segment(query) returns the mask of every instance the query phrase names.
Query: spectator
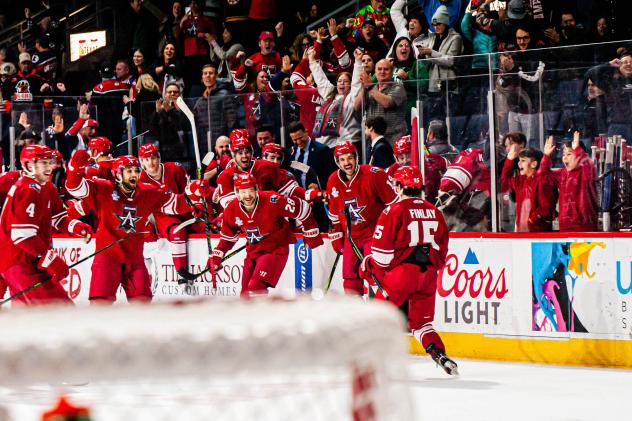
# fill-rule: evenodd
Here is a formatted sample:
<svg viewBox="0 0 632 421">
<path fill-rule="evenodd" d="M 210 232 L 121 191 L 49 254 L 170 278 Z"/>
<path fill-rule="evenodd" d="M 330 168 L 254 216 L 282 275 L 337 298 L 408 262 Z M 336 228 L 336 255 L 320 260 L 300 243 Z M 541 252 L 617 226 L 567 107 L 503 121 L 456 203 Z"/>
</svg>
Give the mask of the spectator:
<svg viewBox="0 0 632 421">
<path fill-rule="evenodd" d="M 372 78 L 374 78 L 375 66 L 375 61 L 372 57 L 371 55 L 363 53 L 361 57 L 361 61 L 363 70 L 366 74 Z"/>
<path fill-rule="evenodd" d="M 390 9 L 386 5 L 386 0 L 371 0 L 370 4 L 362 8 L 356 13 L 353 28 L 353 34 L 354 38 L 359 39 L 363 30 L 364 24 L 367 21 L 372 21 L 376 29 L 378 38 L 386 45 L 390 45 L 394 36 L 390 13 Z"/>
<path fill-rule="evenodd" d="M 336 20 L 332 18 L 328 20 L 329 39 L 332 47 L 329 57 L 322 57 L 323 46 L 327 38 L 325 28 L 319 28 L 317 32 L 317 38 L 313 46 L 316 52 L 316 59 L 322 59 L 321 66 L 326 73 L 338 74 L 342 72 L 350 72 L 352 69 L 352 63 L 347 49 L 345 44 L 339 35 Z"/>
<path fill-rule="evenodd" d="M 158 23 L 154 17 L 147 9 L 142 7 L 142 0 L 129 0 L 129 7 L 124 8 L 122 12 L 117 15 L 118 19 L 117 43 L 114 55 L 114 59 L 123 58 L 128 57 L 130 52 L 136 49 L 141 49 L 149 54 L 155 54 L 157 46 L 156 43 L 158 32 Z"/>
<path fill-rule="evenodd" d="M 5 62 L 0 65 L 0 97 L 3 101 L 10 99 L 14 92 L 11 89 L 13 85 L 13 79 L 17 71 L 17 70 L 14 64 L 10 62 Z M 2 136 L 4 139 L 4 134 Z"/>
<path fill-rule="evenodd" d="M 392 62 L 394 67 L 393 76 L 393 81 L 402 83 L 405 88 L 407 96 L 406 111 L 406 122 L 410 121 L 410 112 L 411 108 L 416 106 L 417 99 L 427 92 L 429 80 L 428 70 L 424 61 L 415 59 L 410 40 L 408 37 L 399 37 L 393 44 L 393 51 L 388 57 Z"/>
<path fill-rule="evenodd" d="M 376 22 L 371 19 L 367 19 L 362 22 L 361 29 L 357 37 L 352 39 L 348 39 L 348 44 L 347 49 L 350 50 L 358 48 L 371 56 L 375 62 L 385 57 L 388 50 L 387 44 L 385 44 L 383 40 L 378 37 Z"/>
<path fill-rule="evenodd" d="M 544 150 L 544 157 L 541 164 L 543 176 L 549 177 L 554 186 L 559 189 L 558 218 L 560 231 L 569 232 L 596 231 L 598 222 L 597 211 L 598 207 L 596 185 L 596 169 L 593 161 L 589 157 L 580 141 L 580 133 L 575 131 L 572 142 L 565 143 L 563 150 L 563 158 L 564 168 L 556 171 L 551 171 L 551 155 L 556 151 L 555 142 L 552 136 L 548 137 Z"/>
<path fill-rule="evenodd" d="M 162 22 L 160 29 L 160 40 L 157 51 L 162 51 L 166 43 L 170 41 L 177 43 L 177 47 L 180 51 L 182 48 L 181 40 L 179 37 L 180 33 L 179 29 L 180 23 L 184 15 L 184 9 L 183 4 L 184 0 L 174 0 L 171 6 L 171 11 L 165 21 Z"/>
<path fill-rule="evenodd" d="M 150 128 L 150 118 L 155 108 L 155 102 L 162 97 L 159 86 L 149 74 L 143 74 L 139 76 L 134 89 L 136 93 L 134 99 L 128 97 L 124 97 L 123 101 L 127 104 L 131 102 L 131 115 L 134 119 L 135 133 L 143 133 Z M 154 143 L 153 134 L 145 138 L 145 143 Z"/>
<path fill-rule="evenodd" d="M 428 28 L 423 14 L 415 13 L 411 13 L 407 19 L 404 15 L 403 9 L 407 4 L 407 0 L 395 0 L 390 9 L 390 16 L 396 33 L 396 37 L 398 38 L 406 36 L 411 40 L 415 40 L 419 36 L 426 32 Z"/>
<path fill-rule="evenodd" d="M 393 74 L 393 67 L 390 61 L 385 58 L 376 63 L 376 75 L 377 83 L 374 84 L 372 80 L 366 75 L 362 75 L 361 79 L 364 89 L 361 90 L 356 100 L 356 105 L 364 103 L 367 119 L 378 116 L 382 116 L 387 123 L 387 130 L 385 137 L 391 146 L 398 139 L 408 133 L 405 119 L 406 91 L 401 84 L 392 82 Z"/>
<path fill-rule="evenodd" d="M 584 44 L 588 41 L 582 27 L 578 28 L 574 14 L 570 11 L 563 11 L 561 14 L 560 31 L 556 30 L 554 27 L 544 30 L 544 34 L 548 40 L 550 45 L 558 46 L 568 46 Z"/>
<path fill-rule="evenodd" d="M 593 52 L 592 61 L 596 63 L 608 61 L 611 57 L 615 56 L 616 45 L 606 45 L 614 40 L 611 24 L 608 18 L 598 15 L 593 28 L 591 32 L 588 36 L 588 42 L 599 44 L 593 48 Z"/>
<path fill-rule="evenodd" d="M 370 143 L 368 148 L 367 159 L 369 165 L 375 166 L 386 170 L 395 162 L 393 154 L 393 149 L 383 136 L 386 132 L 387 124 L 383 117 L 378 116 L 366 120 L 365 126 L 365 134 Z"/>
<path fill-rule="evenodd" d="M 92 90 L 91 101 L 97 108 L 100 114 L 101 134 L 107 137 L 117 144 L 122 140 L 127 140 L 127 136 L 123 134 L 124 129 L 123 114 L 125 106 L 123 99 L 130 91 L 130 87 L 128 84 L 115 79 L 115 74 L 110 64 L 106 62 L 102 64 L 100 74 L 102 79 L 101 82 L 94 86 Z M 121 152 L 127 151 L 128 145 L 121 145 Z"/>
<path fill-rule="evenodd" d="M 222 45 L 220 46 L 217 41 L 217 36 L 210 34 L 206 34 L 206 40 L 211 44 L 210 57 L 211 62 L 218 63 L 218 78 L 224 78 L 231 82 L 232 78 L 229 69 L 228 61 L 235 57 L 239 51 L 243 51 L 244 47 L 233 39 L 233 35 L 227 25 L 222 32 Z"/>
<path fill-rule="evenodd" d="M 288 118 L 292 121 L 300 120 L 304 125 L 309 134 L 313 132 L 317 111 L 320 108 L 324 101 L 319 92 L 315 86 L 314 78 L 310 70 L 309 63 L 307 56 L 301 60 L 292 73 L 292 66 L 290 56 L 284 56 L 282 60 L 282 67 L 281 72 L 271 80 L 271 85 L 274 89 L 283 91 L 284 100 L 284 113 L 289 114 Z M 285 87 L 279 86 L 278 81 L 282 78 L 291 81 L 291 86 Z M 298 108 L 298 116 L 295 115 Z"/>
<path fill-rule="evenodd" d="M 444 121 L 440 120 L 434 120 L 429 123 L 426 144 L 429 153 L 443 156 L 455 154 L 457 150 L 448 142 L 448 136 L 447 127 Z"/>
<path fill-rule="evenodd" d="M 152 67 L 152 77 L 159 85 L 163 98 L 165 95 L 165 89 L 167 84 L 173 82 L 179 83 L 181 91 L 184 87 L 184 82 L 182 78 L 183 72 L 182 66 L 180 62 L 176 57 L 176 47 L 174 42 L 167 42 L 162 51 L 161 55 L 157 61 Z"/>
<path fill-rule="evenodd" d="M 599 88 L 590 78 L 587 78 L 584 92 L 582 108 L 582 115 L 579 120 L 583 127 L 582 132 L 587 139 L 592 139 L 600 134 L 608 132 L 608 117 L 604 91 Z"/>
<path fill-rule="evenodd" d="M 429 84 L 428 91 L 433 93 L 444 92 L 447 90 L 454 91 L 457 84 L 453 82 L 450 87 L 446 87 L 446 80 L 455 80 L 456 76 L 454 68 L 454 57 L 460 55 L 463 50 L 463 46 L 461 37 L 454 29 L 449 26 L 449 22 L 448 10 L 445 6 L 441 6 L 436 11 L 432 18 L 432 25 L 435 31 L 429 34 L 417 43 L 415 45 L 418 51 L 418 58 L 428 59 L 427 64 L 430 79 Z"/>
<path fill-rule="evenodd" d="M 593 81 L 595 85 L 605 93 L 605 100 L 607 109 L 608 123 L 608 135 L 621 135 L 626 139 L 632 139 L 632 123 L 630 119 L 632 115 L 632 83 L 632 50 L 623 50 L 619 56 L 608 63 L 596 66 L 590 69 L 587 74 L 589 79 Z"/>
<path fill-rule="evenodd" d="M 498 51 L 498 45 L 496 37 L 491 31 L 491 23 L 489 3 L 485 2 L 475 10 L 471 10 L 472 1 L 466 10 L 461 23 L 461 31 L 466 40 L 472 44 L 473 54 L 471 68 L 473 74 L 486 74 L 489 70 L 489 59 L 488 54 Z M 491 59 L 495 69 L 497 62 L 497 58 L 495 54 Z"/>
<path fill-rule="evenodd" d="M 532 26 L 533 21 L 529 18 L 527 7 L 524 0 L 511 0 L 507 3 L 506 14 L 506 19 L 504 14 L 498 19 L 491 19 L 490 26 L 490 31 L 497 37 L 499 44 L 499 51 L 510 49 L 507 47 L 515 45 L 516 39 L 515 41 L 516 29 L 519 27 L 527 27 Z M 499 14 L 502 12 L 499 9 Z"/>
<path fill-rule="evenodd" d="M 555 208 L 557 193 L 550 178 L 545 174 L 538 171 L 543 155 L 541 151 L 531 148 L 519 150 L 520 146 L 514 142 L 511 147 L 503 166 L 501 177 L 501 192 L 514 192 L 516 199 L 516 211 L 514 231 L 519 232 L 548 232 L 552 230 L 552 222 L 555 216 Z M 516 159 L 519 172 L 514 174 Z"/>
<path fill-rule="evenodd" d="M 315 44 L 313 42 L 309 35 L 304 33 L 300 33 L 295 39 L 290 50 L 292 63 L 296 65 L 302 60 L 305 55 L 306 50 Z"/>
<path fill-rule="evenodd" d="M 189 157 L 187 145 L 191 143 L 184 135 L 190 133 L 191 129 L 189 122 L 185 115 L 177 108 L 176 103 L 177 98 L 181 96 L 181 90 L 179 84 L 171 81 L 165 88 L 166 95 L 164 99 L 160 99 L 156 101 L 155 113 L 152 120 L 151 125 L 153 131 L 158 134 L 160 155 L 164 157 L 176 157 L 191 170 L 191 163 Z"/>
<path fill-rule="evenodd" d="M 260 34 L 258 43 L 260 51 L 250 56 L 245 62 L 245 66 L 249 68 L 251 72 L 257 73 L 261 70 L 265 71 L 269 77 L 271 77 L 281 70 L 281 57 L 278 52 L 274 51 L 275 43 L 274 36 L 271 31 L 264 31 Z"/>
<path fill-rule="evenodd" d="M 131 87 L 135 81 L 133 76 L 130 71 L 129 62 L 125 59 L 121 59 L 116 62 L 115 70 L 114 71 L 116 80 L 125 84 Z"/>
<path fill-rule="evenodd" d="M 35 51 L 32 56 L 32 62 L 35 70 L 41 77 L 45 81 L 51 85 L 54 85 L 57 80 L 57 58 L 55 52 L 50 49 L 51 40 L 45 35 L 39 35 L 35 41 Z"/>
<path fill-rule="evenodd" d="M 205 38 L 206 34 L 216 34 L 215 26 L 212 20 L 202 14 L 202 7 L 199 0 L 189 0 L 189 13 L 184 15 L 181 20 L 179 26 L 179 35 L 182 39 L 183 47 L 184 69 L 184 78 L 185 86 L 189 87 L 198 80 L 199 74 L 199 70 L 208 60 L 210 50 L 208 42 Z"/>
<path fill-rule="evenodd" d="M 446 13 L 448 18 L 445 24 L 451 27 L 453 27 L 458 24 L 461 16 L 461 0 L 453 0 L 449 1 L 441 0 L 418 0 L 419 5 L 423 11 L 423 13 L 427 19 L 427 23 L 431 30 L 433 30 L 432 21 L 437 10 L 442 6 L 446 8 Z"/>
<path fill-rule="evenodd" d="M 297 180 L 302 187 L 307 189 L 316 188 L 320 188 L 326 185 L 329 175 L 335 170 L 332 150 L 313 140 L 306 131 L 304 125 L 300 122 L 292 122 L 288 127 L 288 131 L 293 144 L 290 150 L 290 155 L 293 160 L 313 168 L 317 173 L 319 186 L 311 186 L 306 184 L 307 172 L 302 173 L 297 176 Z"/>
<path fill-rule="evenodd" d="M 133 52 L 132 59 L 133 64 L 131 72 L 134 81 L 138 79 L 140 75 L 148 73 L 148 64 L 145 59 L 145 53 L 141 49 L 137 49 Z M 136 83 L 134 82 L 133 85 Z"/>
<path fill-rule="evenodd" d="M 12 101 L 23 102 L 29 102 L 33 101 L 34 97 L 44 94 L 52 94 L 53 90 L 52 86 L 44 80 L 33 68 L 30 54 L 26 52 L 19 53 L 19 69 L 15 75 L 10 81 L 6 89 L 7 93 L 12 93 Z"/>
<path fill-rule="evenodd" d="M 358 50 L 354 51 L 356 58 L 352 75 L 346 72 L 340 73 L 337 77 L 335 86 L 329 81 L 316 59 L 315 49 L 309 49 L 308 53 L 309 66 L 320 96 L 324 101 L 317 113 L 312 134 L 317 141 L 331 148 L 344 141 L 361 142 L 361 131 L 359 116 L 355 106 L 355 102 L 361 90 L 360 79 L 363 67 L 359 58 L 362 53 Z"/>
<path fill-rule="evenodd" d="M 223 0 L 224 18 L 224 24 L 231 34 L 234 42 L 237 44 L 245 44 L 251 41 L 247 35 L 257 32 L 253 32 L 253 28 L 249 25 L 248 18 L 250 3 L 249 1 L 243 1 Z"/>
</svg>

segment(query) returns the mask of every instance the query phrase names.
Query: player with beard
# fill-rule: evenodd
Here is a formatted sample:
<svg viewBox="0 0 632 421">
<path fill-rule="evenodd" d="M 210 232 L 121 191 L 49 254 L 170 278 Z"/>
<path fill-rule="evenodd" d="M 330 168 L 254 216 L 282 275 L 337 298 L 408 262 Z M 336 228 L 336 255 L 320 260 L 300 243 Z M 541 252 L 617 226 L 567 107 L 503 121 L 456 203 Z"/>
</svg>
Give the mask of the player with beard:
<svg viewBox="0 0 632 421">
<path fill-rule="evenodd" d="M 343 256 L 343 272 L 344 288 L 347 293 L 363 295 L 363 282 L 358 272 L 360 262 L 354 253 L 348 238 L 343 233 L 343 227 L 346 222 L 343 212 L 346 207 L 351 218 L 351 231 L 354 242 L 363 253 L 368 252 L 375 225 L 381 212 L 388 206 L 396 201 L 397 197 L 388 181 L 387 175 L 381 168 L 359 164 L 357 150 L 351 142 L 346 142 L 335 146 L 334 155 L 339 170 L 330 175 L 327 186 L 327 196 L 329 200 L 329 207 L 328 212 L 332 225 L 329 236 L 334 251 Z"/>
<path fill-rule="evenodd" d="M 236 175 L 247 173 L 252 174 L 257 182 L 257 186 L 260 190 L 273 191 L 285 196 L 295 197 L 309 202 L 315 200 L 323 198 L 323 192 L 316 189 L 310 189 L 306 190 L 300 187 L 295 179 L 286 171 L 271 162 L 253 159 L 253 151 L 245 129 L 235 129 L 230 136 L 231 144 L 230 148 L 233 155 L 233 161 L 235 165 L 229 165 L 218 177 L 217 182 L 218 186 L 214 196 L 214 201 L 219 202 L 224 209 L 236 196 L 233 183 Z"/>
<path fill-rule="evenodd" d="M 268 287 L 275 288 L 288 259 L 289 245 L 296 242 L 287 218 L 295 219 L 302 228 L 305 246 L 315 248 L 323 244 L 317 224 L 312 215 L 311 206 L 305 201 L 299 198 L 290 198 L 271 191 L 259 191 L 258 184 L 253 175 L 248 173 L 240 173 L 235 176 L 234 184 L 237 200 L 230 201 L 224 211 L 220 241 L 209 260 L 209 265 L 215 274 L 221 267 L 221 262 L 224 256 L 234 245 L 242 233 L 246 236 L 247 244 L 243 271 L 241 295 L 266 293 Z"/>
<path fill-rule="evenodd" d="M 50 279 L 38 287 L 18 297 L 16 301 L 29 305 L 59 302 L 68 303 L 72 302 L 67 293 L 59 283 L 70 273 L 67 264 L 60 258 L 52 247 L 52 230 L 85 237 L 88 241 L 93 232 L 90 226 L 68 216 L 57 190 L 50 180 L 55 163 L 54 155 L 51 149 L 43 145 L 27 145 L 22 150 L 19 157 L 24 171 L 8 191 L 0 219 L 0 253 L 3 257 L 0 261 L 0 274 L 8 286 L 11 294 L 15 294 L 40 281 Z"/>
<path fill-rule="evenodd" d="M 137 235 L 147 224 L 147 219 L 150 214 L 161 213 L 172 215 L 187 213 L 191 211 L 186 198 L 197 203 L 210 192 L 205 181 L 196 180 L 187 186 L 184 193 L 177 194 L 139 182 L 140 174 L 140 164 L 137 158 L 129 155 L 117 157 L 112 164 L 113 181 L 98 179 L 85 179 L 85 167 L 90 160 L 90 156 L 84 151 L 77 151 L 71 159 L 68 167 L 69 171 L 66 186 L 70 194 L 79 200 L 75 205 L 76 210 L 80 215 L 84 215 L 92 210 L 96 211 L 100 221 L 96 234 L 96 247 L 99 249 L 127 236 L 125 240 L 95 257 L 92 267 L 92 276 L 89 295 L 91 302 L 111 303 L 115 302 L 117 289 L 122 285 L 129 301 L 150 301 L 152 297 L 149 274 L 144 264 L 143 247 L 145 240 L 144 235 Z"/>
</svg>

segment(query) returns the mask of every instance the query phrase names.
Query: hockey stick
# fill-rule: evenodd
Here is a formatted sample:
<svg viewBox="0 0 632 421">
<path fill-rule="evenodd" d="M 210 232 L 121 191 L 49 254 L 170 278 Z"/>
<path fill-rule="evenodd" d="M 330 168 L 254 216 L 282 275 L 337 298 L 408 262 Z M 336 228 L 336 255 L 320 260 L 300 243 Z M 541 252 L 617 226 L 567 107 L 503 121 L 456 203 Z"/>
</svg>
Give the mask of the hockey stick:
<svg viewBox="0 0 632 421">
<path fill-rule="evenodd" d="M 197 169 L 197 176 L 199 180 L 203 179 L 198 139 L 194 116 L 192 112 L 186 104 L 181 96 L 179 96 L 176 101 L 177 106 L 185 115 L 189 121 L 191 126 L 196 161 Z M 212 256 L 211 232 L 211 228 L 207 208 L 206 198 L 202 197 L 202 207 L 203 217 L 205 224 L 205 232 L 207 243 L 208 257 Z M 214 270 L 211 270 L 213 288 L 216 288 L 215 274 Z M 186 268 L 180 268 L 178 273 L 186 271 Z M 187 273 L 188 276 L 193 274 Z"/>
<path fill-rule="evenodd" d="M 351 218 L 349 209 L 346 205 L 343 212 L 345 216 L 347 233 L 348 240 L 354 252 L 361 263 L 364 259 L 363 253 L 357 246 L 354 241 L 352 237 L 351 230 Z M 383 295 L 385 300 L 389 300 L 389 296 L 383 287 L 381 283 L 374 274 L 371 273 L 371 278 Z"/>
<path fill-rule="evenodd" d="M 122 145 L 134 140 L 139 137 L 144 135 L 148 133 L 151 130 L 147 130 L 135 136 L 130 139 L 124 141 L 116 145 L 115 148 L 117 148 Z"/>
<path fill-rule="evenodd" d="M 329 291 L 333 277 L 334 274 L 341 255 L 336 253 L 336 257 L 333 265 L 326 283 L 325 287 L 325 291 Z"/>
<path fill-rule="evenodd" d="M 211 269 L 209 266 L 202 271 L 196 274 L 189 273 L 185 268 L 180 268 L 177 273 L 183 278 L 184 282 L 177 282 L 180 284 L 191 282 L 210 271 Z M 245 249 L 247 245 L 244 245 L 235 250 L 231 252 L 227 255 L 222 258 L 222 263 Z"/>
<path fill-rule="evenodd" d="M 150 231 L 143 231 L 139 232 L 130 233 L 110 244 L 96 251 L 90 255 L 83 258 L 68 267 L 68 269 L 73 268 L 86 261 L 114 246 L 120 243 L 133 235 L 146 234 Z M 34 289 L 53 278 L 53 276 L 48 276 L 43 279 L 22 290 L 11 296 L 1 301 L 0 302 L 0 306 Z"/>
</svg>

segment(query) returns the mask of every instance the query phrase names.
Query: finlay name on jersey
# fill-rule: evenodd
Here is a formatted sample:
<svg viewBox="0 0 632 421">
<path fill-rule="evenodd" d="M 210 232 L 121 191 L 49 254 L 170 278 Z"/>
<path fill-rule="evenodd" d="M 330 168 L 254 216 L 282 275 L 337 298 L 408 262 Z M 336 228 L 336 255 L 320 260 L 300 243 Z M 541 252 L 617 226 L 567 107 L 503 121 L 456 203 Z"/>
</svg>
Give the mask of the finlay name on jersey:
<svg viewBox="0 0 632 421">
<path fill-rule="evenodd" d="M 409 209 L 410 216 L 413 218 L 418 219 L 436 219 L 436 213 L 434 209 Z"/>
</svg>

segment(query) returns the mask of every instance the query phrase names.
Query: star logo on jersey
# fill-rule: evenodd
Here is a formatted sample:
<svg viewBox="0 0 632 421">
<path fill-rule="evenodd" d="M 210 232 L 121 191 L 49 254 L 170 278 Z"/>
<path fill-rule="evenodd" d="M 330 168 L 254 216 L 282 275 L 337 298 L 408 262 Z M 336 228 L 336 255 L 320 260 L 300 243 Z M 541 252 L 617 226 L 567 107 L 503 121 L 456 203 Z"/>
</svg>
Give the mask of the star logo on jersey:
<svg viewBox="0 0 632 421">
<path fill-rule="evenodd" d="M 235 225 L 242 227 L 241 226 L 243 225 L 243 221 L 240 219 L 242 218 L 236 217 L 235 221 Z"/>
<path fill-rule="evenodd" d="M 245 233 L 247 241 L 251 245 L 255 244 L 263 240 L 265 238 L 264 237 L 260 232 L 258 228 L 247 228 Z"/>
<path fill-rule="evenodd" d="M 339 192 L 338 191 L 336 188 L 337 187 L 333 187 L 331 192 L 331 196 L 335 198 L 337 198 L 339 196 Z"/>
<path fill-rule="evenodd" d="M 142 218 L 136 216 L 136 206 L 123 205 L 123 211 L 121 215 L 116 215 L 120 222 L 117 229 L 123 229 L 126 233 L 137 232 L 136 223 Z"/>
<path fill-rule="evenodd" d="M 356 198 L 345 200 L 344 205 L 348 209 L 352 224 L 355 225 L 359 224 L 360 222 L 364 222 L 366 221 L 363 217 L 361 213 L 367 206 L 359 206 Z"/>
</svg>

